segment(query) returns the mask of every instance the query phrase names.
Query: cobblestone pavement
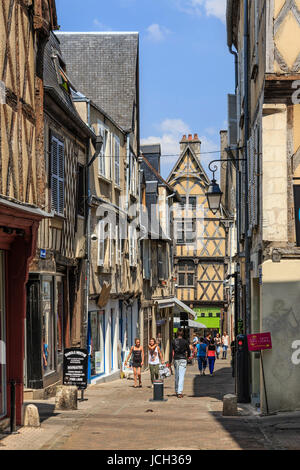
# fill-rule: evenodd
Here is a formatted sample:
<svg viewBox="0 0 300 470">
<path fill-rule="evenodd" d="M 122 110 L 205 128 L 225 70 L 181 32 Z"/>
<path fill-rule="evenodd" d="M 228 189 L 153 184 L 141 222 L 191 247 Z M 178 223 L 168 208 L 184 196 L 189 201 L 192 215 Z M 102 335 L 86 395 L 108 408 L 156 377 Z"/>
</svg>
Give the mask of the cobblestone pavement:
<svg viewBox="0 0 300 470">
<path fill-rule="evenodd" d="M 200 376 L 196 365 L 188 366 L 185 380 L 184 397 L 179 400 L 174 394 L 174 376 L 165 380 L 164 393 L 167 402 L 149 402 L 153 395 L 148 370 L 143 375 L 143 388 L 133 388 L 133 380 L 118 380 L 108 383 L 90 386 L 85 394 L 86 401 L 78 402 L 78 410 L 72 411 L 54 412 L 54 398 L 44 401 L 30 401 L 38 406 L 40 412 L 41 428 L 19 428 L 19 434 L 6 436 L 0 434 L 0 450 L 168 450 L 249 450 L 300 449 L 300 413 L 281 414 L 262 418 L 249 411 L 250 407 L 239 408 L 239 417 L 222 417 L 222 396 L 235 390 L 229 361 L 218 360 L 214 376 Z"/>
</svg>

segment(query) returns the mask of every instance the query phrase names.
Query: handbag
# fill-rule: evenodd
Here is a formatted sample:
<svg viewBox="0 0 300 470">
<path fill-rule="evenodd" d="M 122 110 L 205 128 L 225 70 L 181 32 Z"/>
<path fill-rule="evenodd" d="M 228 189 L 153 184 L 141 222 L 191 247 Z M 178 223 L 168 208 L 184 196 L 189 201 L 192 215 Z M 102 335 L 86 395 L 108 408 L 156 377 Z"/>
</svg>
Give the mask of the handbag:
<svg viewBox="0 0 300 470">
<path fill-rule="evenodd" d="M 163 379 L 168 377 L 171 376 L 171 372 L 169 367 L 166 367 L 168 366 L 164 364 L 160 364 L 159 367 L 159 372 L 160 378 L 162 378 Z"/>
</svg>

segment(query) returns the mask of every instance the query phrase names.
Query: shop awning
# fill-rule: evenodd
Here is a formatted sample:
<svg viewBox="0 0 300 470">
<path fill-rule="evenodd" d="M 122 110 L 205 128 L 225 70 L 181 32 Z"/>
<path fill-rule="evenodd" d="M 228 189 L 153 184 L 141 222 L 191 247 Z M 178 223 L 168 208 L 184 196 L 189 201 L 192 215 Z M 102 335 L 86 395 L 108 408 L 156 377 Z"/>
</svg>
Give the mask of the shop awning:
<svg viewBox="0 0 300 470">
<path fill-rule="evenodd" d="M 167 299 L 160 299 L 155 301 L 159 309 L 169 308 L 173 307 L 173 313 L 177 313 L 177 314 L 185 311 L 186 312 L 190 314 L 195 318 L 196 314 L 194 311 L 185 304 L 175 297 Z"/>
<path fill-rule="evenodd" d="M 193 321 L 194 320 L 188 320 L 188 327 L 191 328 L 206 329 L 207 327 L 207 326 L 201 323 Z M 176 317 L 175 316 L 173 320 L 174 328 L 180 327 L 180 318 Z"/>
<path fill-rule="evenodd" d="M 91 300 L 89 300 L 88 307 L 88 312 L 96 312 L 104 310 L 98 306 L 95 301 Z"/>
</svg>

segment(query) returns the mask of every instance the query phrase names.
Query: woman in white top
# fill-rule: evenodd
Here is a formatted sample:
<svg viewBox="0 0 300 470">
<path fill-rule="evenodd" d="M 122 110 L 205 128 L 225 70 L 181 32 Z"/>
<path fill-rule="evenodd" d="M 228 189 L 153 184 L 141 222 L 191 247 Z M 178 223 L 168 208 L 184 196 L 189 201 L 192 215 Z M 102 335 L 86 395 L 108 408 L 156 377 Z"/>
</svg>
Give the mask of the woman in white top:
<svg viewBox="0 0 300 470">
<path fill-rule="evenodd" d="M 161 351 L 154 338 L 151 338 L 148 346 L 149 352 L 149 366 L 151 378 L 152 386 L 153 388 L 153 382 L 155 379 L 159 379 L 159 368 L 160 360 L 163 365 L 164 361 L 161 352 Z"/>
<path fill-rule="evenodd" d="M 223 355 L 222 359 L 226 359 L 227 357 L 227 352 L 229 344 L 229 337 L 225 331 L 222 337 L 222 343 Z"/>
</svg>

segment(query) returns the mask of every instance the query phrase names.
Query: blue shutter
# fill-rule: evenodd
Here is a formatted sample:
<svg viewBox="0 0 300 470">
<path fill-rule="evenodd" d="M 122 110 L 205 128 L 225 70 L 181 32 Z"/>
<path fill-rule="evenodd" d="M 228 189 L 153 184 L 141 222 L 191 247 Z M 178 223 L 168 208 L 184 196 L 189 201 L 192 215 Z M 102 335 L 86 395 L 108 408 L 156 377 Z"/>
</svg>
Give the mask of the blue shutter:
<svg viewBox="0 0 300 470">
<path fill-rule="evenodd" d="M 52 206 L 52 210 L 61 215 L 65 214 L 64 213 L 64 143 L 55 137 L 53 135 L 51 138 L 51 186 Z"/>
</svg>

